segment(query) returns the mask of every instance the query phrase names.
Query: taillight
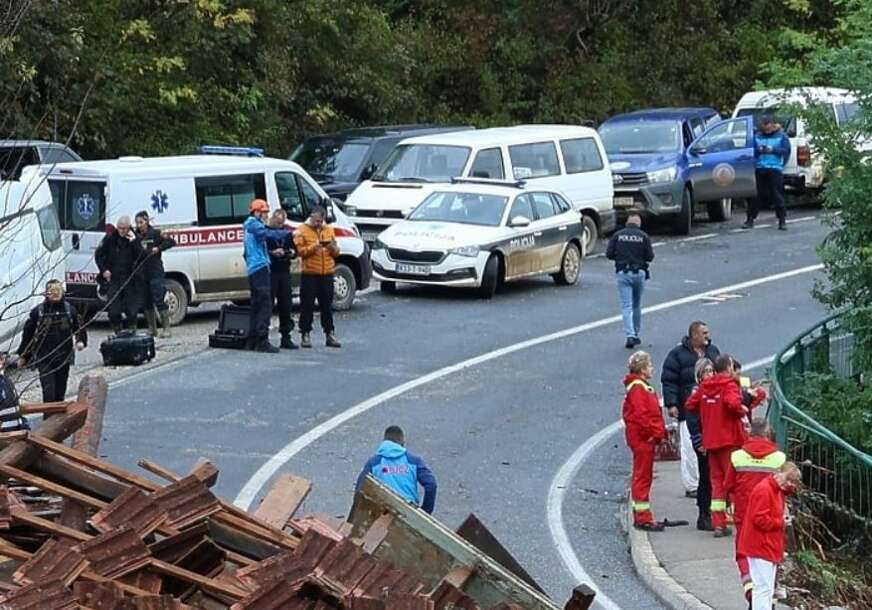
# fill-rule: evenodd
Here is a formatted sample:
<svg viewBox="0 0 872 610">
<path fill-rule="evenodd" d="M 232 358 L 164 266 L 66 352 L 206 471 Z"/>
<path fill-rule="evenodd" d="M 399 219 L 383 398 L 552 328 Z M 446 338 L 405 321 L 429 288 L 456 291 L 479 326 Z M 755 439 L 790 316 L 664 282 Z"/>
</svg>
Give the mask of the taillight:
<svg viewBox="0 0 872 610">
<path fill-rule="evenodd" d="M 809 145 L 798 145 L 797 152 L 797 163 L 799 166 L 806 167 L 810 165 L 811 161 L 811 157 Z"/>
<path fill-rule="evenodd" d="M 334 226 L 334 234 L 338 237 L 356 237 L 356 236 L 353 230 Z"/>
</svg>

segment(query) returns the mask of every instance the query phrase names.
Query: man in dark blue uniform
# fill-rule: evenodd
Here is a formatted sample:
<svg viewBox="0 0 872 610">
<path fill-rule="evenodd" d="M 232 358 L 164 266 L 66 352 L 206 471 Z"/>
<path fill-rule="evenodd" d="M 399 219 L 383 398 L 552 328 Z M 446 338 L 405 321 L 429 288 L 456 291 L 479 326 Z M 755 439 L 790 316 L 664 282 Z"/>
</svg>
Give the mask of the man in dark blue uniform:
<svg viewBox="0 0 872 610">
<path fill-rule="evenodd" d="M 641 216 L 633 211 L 627 219 L 625 228 L 615 233 L 608 242 L 606 257 L 615 262 L 616 278 L 618 290 L 621 302 L 626 348 L 631 349 L 641 344 L 640 334 L 641 326 L 641 300 L 645 281 L 650 278 L 649 265 L 655 258 L 650 238 L 641 228 Z"/>
</svg>

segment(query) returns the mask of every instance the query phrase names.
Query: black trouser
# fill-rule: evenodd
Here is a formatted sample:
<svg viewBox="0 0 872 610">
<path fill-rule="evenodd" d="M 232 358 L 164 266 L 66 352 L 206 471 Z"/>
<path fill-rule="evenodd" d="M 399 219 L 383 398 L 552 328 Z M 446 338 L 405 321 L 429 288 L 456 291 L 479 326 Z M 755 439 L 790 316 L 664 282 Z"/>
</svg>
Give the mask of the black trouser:
<svg viewBox="0 0 872 610">
<path fill-rule="evenodd" d="M 709 514 L 711 506 L 711 484 L 708 460 L 708 456 L 697 452 L 699 476 L 697 491 L 696 502 L 700 514 Z"/>
<path fill-rule="evenodd" d="M 275 272 L 271 271 L 271 291 L 272 299 L 271 303 L 275 303 L 278 311 L 280 333 L 284 336 L 290 334 L 294 327 L 294 323 L 291 313 L 291 297 L 290 274 L 288 271 L 281 271 Z"/>
<path fill-rule="evenodd" d="M 318 299 L 321 325 L 325 334 L 334 332 L 332 308 L 334 293 L 334 279 L 332 274 L 326 275 L 303 274 L 301 280 L 300 296 L 301 308 L 299 323 L 301 333 L 308 333 L 312 330 L 315 300 Z"/>
<path fill-rule="evenodd" d="M 160 274 L 145 280 L 144 295 L 144 307 L 146 312 L 153 307 L 159 312 L 168 311 L 168 306 L 165 299 L 166 292 L 164 279 L 164 275 Z"/>
<path fill-rule="evenodd" d="M 66 395 L 67 388 L 70 369 L 70 362 L 62 364 L 43 365 L 38 368 L 42 390 L 43 402 L 54 402 L 63 401 Z"/>
<path fill-rule="evenodd" d="M 250 313 L 249 342 L 253 348 L 267 344 L 272 310 L 272 295 L 270 281 L 270 271 L 267 266 L 248 276 L 250 291 Z"/>
<path fill-rule="evenodd" d="M 135 326 L 138 312 L 140 308 L 140 289 L 139 280 L 132 278 L 124 278 L 116 280 L 114 279 L 108 284 L 107 295 L 109 320 L 113 328 L 122 326 L 122 312 L 124 315 L 124 321 L 129 326 Z"/>
<path fill-rule="evenodd" d="M 774 209 L 779 220 L 784 220 L 786 216 L 783 193 L 783 174 L 781 171 L 769 169 L 756 169 L 755 175 L 756 179 L 757 199 L 748 199 L 748 209 L 747 214 L 748 218 L 752 220 L 756 219 L 760 208 L 768 205 Z"/>
</svg>

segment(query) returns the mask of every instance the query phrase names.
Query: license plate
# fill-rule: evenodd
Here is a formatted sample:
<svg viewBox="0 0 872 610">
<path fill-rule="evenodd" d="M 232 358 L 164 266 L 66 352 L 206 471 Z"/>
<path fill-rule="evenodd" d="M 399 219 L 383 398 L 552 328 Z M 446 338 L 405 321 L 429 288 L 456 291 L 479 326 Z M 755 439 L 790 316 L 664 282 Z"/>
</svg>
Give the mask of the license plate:
<svg viewBox="0 0 872 610">
<path fill-rule="evenodd" d="M 361 238 L 365 241 L 370 242 L 374 242 L 378 236 L 382 232 L 378 231 L 361 231 Z"/>
<path fill-rule="evenodd" d="M 613 204 L 615 208 L 619 208 L 634 207 L 634 197 L 615 197 Z"/>
<path fill-rule="evenodd" d="M 424 265 L 404 264 L 398 263 L 396 266 L 396 272 L 414 275 L 430 275 L 430 266 Z"/>
</svg>

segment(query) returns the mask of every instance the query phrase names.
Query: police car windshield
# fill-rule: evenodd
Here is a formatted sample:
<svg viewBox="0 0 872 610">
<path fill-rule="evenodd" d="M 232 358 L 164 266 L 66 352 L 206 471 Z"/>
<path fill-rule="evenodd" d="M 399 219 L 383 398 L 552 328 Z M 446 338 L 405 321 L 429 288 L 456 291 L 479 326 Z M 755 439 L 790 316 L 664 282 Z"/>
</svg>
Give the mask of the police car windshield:
<svg viewBox="0 0 872 610">
<path fill-rule="evenodd" d="M 330 179 L 341 182 L 356 182 L 362 169 L 363 162 L 370 147 L 370 143 L 320 139 L 310 139 L 302 144 L 291 156 L 291 160 L 297 163 L 319 181 L 326 181 Z"/>
<path fill-rule="evenodd" d="M 499 226 L 502 219 L 507 201 L 507 197 L 483 194 L 455 192 L 434 192 L 417 207 L 407 219 L 414 221 L 446 222 L 486 226 Z"/>
<path fill-rule="evenodd" d="M 391 153 L 372 180 L 383 182 L 437 182 L 445 183 L 450 182 L 451 178 L 461 176 L 470 154 L 470 148 L 461 146 L 417 144 L 398 145 Z"/>
<path fill-rule="evenodd" d="M 627 122 L 604 123 L 599 129 L 599 133 L 605 147 L 607 154 L 644 154 L 676 152 L 680 151 L 681 135 L 680 123 L 673 121 L 633 121 Z"/>
</svg>

